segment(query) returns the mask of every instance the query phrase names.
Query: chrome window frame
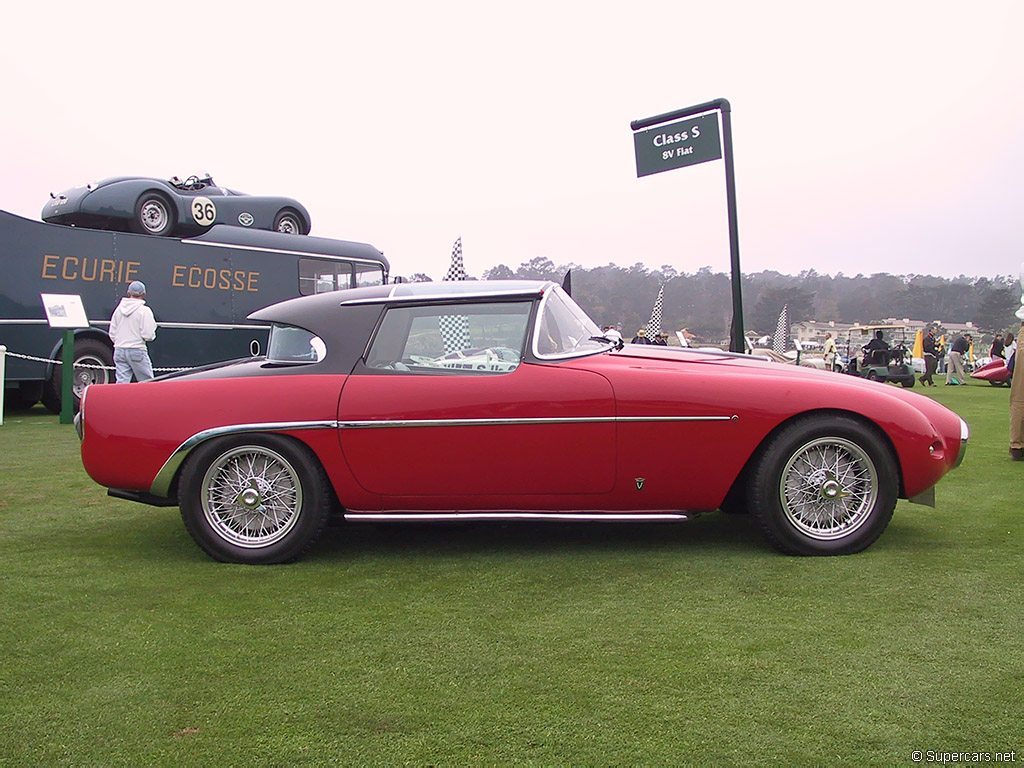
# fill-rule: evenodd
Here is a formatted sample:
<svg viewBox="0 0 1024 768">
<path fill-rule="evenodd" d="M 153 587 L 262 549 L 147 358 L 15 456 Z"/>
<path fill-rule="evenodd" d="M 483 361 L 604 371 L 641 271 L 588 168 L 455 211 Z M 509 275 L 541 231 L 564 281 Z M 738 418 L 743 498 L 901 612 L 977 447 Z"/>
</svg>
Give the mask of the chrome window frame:
<svg viewBox="0 0 1024 768">
<path fill-rule="evenodd" d="M 540 334 L 540 328 L 549 297 L 556 293 L 563 295 L 575 304 L 574 300 L 561 287 L 551 283 L 550 286 L 545 290 L 539 303 L 532 332 L 532 338 L 530 346 L 530 351 L 534 358 L 541 360 L 563 360 L 591 356 L 609 351 L 615 347 L 614 343 L 609 341 L 608 346 L 597 350 L 572 351 L 553 354 L 541 354 L 538 347 L 538 341 Z M 584 312 L 586 316 L 600 333 L 600 327 Z"/>
</svg>

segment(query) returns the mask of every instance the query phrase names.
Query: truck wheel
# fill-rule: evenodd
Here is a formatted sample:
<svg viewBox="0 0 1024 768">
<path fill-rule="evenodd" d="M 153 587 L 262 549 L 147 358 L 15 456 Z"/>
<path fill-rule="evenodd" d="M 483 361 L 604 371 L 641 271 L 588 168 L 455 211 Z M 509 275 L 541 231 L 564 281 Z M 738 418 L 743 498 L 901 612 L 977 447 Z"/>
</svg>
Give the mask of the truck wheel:
<svg viewBox="0 0 1024 768">
<path fill-rule="evenodd" d="M 136 233 L 158 236 L 166 236 L 170 234 L 174 224 L 173 208 L 165 196 L 158 192 L 147 192 L 140 197 L 136 205 L 132 228 Z"/>
<path fill-rule="evenodd" d="M 307 234 L 301 217 L 294 211 L 290 209 L 284 209 L 276 215 L 274 222 L 274 230 L 281 233 L 302 235 Z"/>
<path fill-rule="evenodd" d="M 72 388 L 74 412 L 78 411 L 81 397 L 86 387 L 92 384 L 106 384 L 113 381 L 113 364 L 112 350 L 103 343 L 95 339 L 81 339 L 74 342 L 74 366 Z M 62 366 L 55 365 L 51 376 L 44 385 L 41 398 L 46 408 L 54 413 L 61 413 Z"/>
<path fill-rule="evenodd" d="M 302 444 L 279 435 L 242 435 L 209 442 L 197 448 L 182 472 L 179 495 L 181 514 L 187 530 L 197 544 L 217 561 L 253 564 L 284 563 L 295 559 L 311 546 L 325 526 L 331 507 L 331 497 L 326 476 L 316 457 Z"/>
<path fill-rule="evenodd" d="M 855 553 L 865 549 L 879 537 L 891 520 L 898 494 L 898 470 L 890 449 L 875 431 L 855 419 L 844 416 L 812 416 L 791 422 L 765 443 L 752 473 L 748 495 L 751 510 L 770 542 L 784 553 L 802 555 L 834 555 Z"/>
</svg>

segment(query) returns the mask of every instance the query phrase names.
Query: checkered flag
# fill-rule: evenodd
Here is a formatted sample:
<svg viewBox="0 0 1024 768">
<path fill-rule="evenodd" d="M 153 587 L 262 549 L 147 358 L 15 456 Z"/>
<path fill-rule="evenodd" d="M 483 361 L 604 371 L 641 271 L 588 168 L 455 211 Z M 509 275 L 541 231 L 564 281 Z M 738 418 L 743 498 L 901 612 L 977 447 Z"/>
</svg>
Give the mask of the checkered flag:
<svg viewBox="0 0 1024 768">
<path fill-rule="evenodd" d="M 773 337 L 772 346 L 773 350 L 777 353 L 782 354 L 787 350 L 789 342 L 790 328 L 788 308 L 788 304 L 782 308 L 777 322 L 777 326 Z"/>
<path fill-rule="evenodd" d="M 647 338 L 651 340 L 656 340 L 662 329 L 663 288 L 663 286 L 661 286 L 656 300 L 652 309 L 650 319 L 647 325 Z"/>
<path fill-rule="evenodd" d="M 469 331 L 468 317 L 464 315 L 447 315 L 439 317 L 439 328 L 441 335 L 445 354 L 466 349 L 472 346 Z M 464 266 L 462 248 L 461 236 L 454 242 L 451 258 L 451 264 L 444 278 L 445 281 L 463 281 L 467 277 Z"/>
</svg>

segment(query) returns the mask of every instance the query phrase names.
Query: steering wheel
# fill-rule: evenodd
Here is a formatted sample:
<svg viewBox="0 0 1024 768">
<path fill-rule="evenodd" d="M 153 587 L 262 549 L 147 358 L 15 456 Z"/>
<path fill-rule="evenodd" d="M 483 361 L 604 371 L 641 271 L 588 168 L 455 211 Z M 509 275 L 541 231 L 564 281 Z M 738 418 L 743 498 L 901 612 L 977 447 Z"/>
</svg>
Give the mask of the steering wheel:
<svg viewBox="0 0 1024 768">
<path fill-rule="evenodd" d="M 183 184 L 184 188 L 192 190 L 199 189 L 203 186 L 197 174 L 188 176 Z"/>
</svg>

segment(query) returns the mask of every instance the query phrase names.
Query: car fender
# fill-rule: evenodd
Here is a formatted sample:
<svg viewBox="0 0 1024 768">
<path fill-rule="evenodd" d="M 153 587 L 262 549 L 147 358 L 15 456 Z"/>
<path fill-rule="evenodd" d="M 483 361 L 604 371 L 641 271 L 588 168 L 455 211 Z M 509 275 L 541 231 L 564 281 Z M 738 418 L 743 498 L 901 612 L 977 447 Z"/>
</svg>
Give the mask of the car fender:
<svg viewBox="0 0 1024 768">
<path fill-rule="evenodd" d="M 171 498 L 175 496 L 177 479 L 182 467 L 196 447 L 220 436 L 266 432 L 287 435 L 309 446 L 332 480 L 338 499 L 367 509 L 380 504 L 376 497 L 351 499 L 350 491 L 358 489 L 342 457 L 336 433 L 337 410 L 343 375 L 320 374 L 198 380 L 180 379 L 89 387 L 84 409 L 82 452 L 83 464 L 88 474 L 101 485 Z"/>
<path fill-rule="evenodd" d="M 179 225 L 185 222 L 184 215 L 191 216 L 188 210 L 183 211 L 180 197 L 165 183 L 151 179 L 123 179 L 101 185 L 82 198 L 79 208 L 81 213 L 116 219 L 130 220 L 134 218 L 136 205 L 140 197 L 147 192 L 152 191 L 159 192 L 165 196 L 173 207 L 175 219 Z"/>
</svg>

